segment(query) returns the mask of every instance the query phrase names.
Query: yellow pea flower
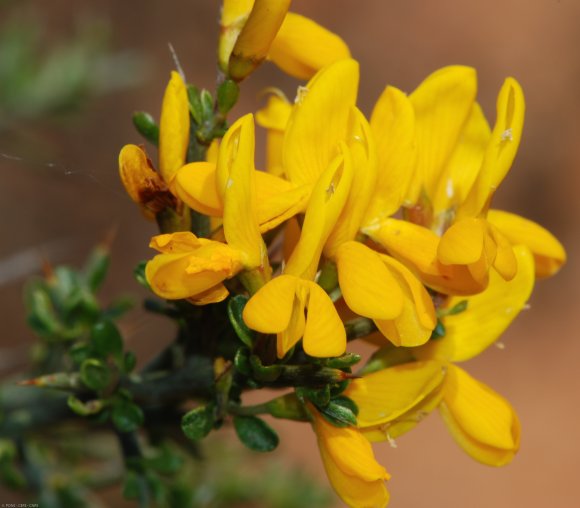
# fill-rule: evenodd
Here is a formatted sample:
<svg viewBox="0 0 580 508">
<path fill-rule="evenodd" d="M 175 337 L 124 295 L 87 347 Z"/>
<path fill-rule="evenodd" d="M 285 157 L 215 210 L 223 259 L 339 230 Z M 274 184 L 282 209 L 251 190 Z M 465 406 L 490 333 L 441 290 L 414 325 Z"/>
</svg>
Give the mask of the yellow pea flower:
<svg viewBox="0 0 580 508">
<path fill-rule="evenodd" d="M 384 468 L 376 461 L 369 441 L 354 427 L 337 428 L 323 419 L 315 409 L 311 408 L 311 413 L 313 417 L 313 427 L 315 431 L 323 463 L 330 482 L 336 492 L 347 505 L 354 508 L 368 507 L 379 508 L 387 506 L 390 497 L 384 482 L 391 477 Z"/>
<path fill-rule="evenodd" d="M 474 379 L 453 363 L 467 360 L 479 354 L 495 341 L 524 307 L 531 293 L 535 280 L 533 256 L 525 246 L 516 246 L 514 250 L 518 265 L 517 275 L 510 281 L 506 281 L 498 274 L 492 273 L 488 288 L 483 292 L 467 299 L 467 311 L 444 317 L 445 336 L 409 351 L 418 361 L 399 365 L 378 371 L 353 381 L 345 392 L 359 407 L 358 424 L 364 434 L 373 441 L 394 438 L 414 427 L 427 414 L 437 407 L 455 441 L 473 458 L 487 465 L 500 466 L 509 462 L 518 450 L 520 439 L 520 425 L 515 411 L 505 399 L 485 385 Z M 451 308 L 462 300 L 452 296 L 446 305 Z M 486 326 L 482 328 L 481 323 L 485 320 Z"/>
<path fill-rule="evenodd" d="M 190 298 L 206 300 L 213 295 L 223 299 L 227 293 L 221 284 L 223 280 L 233 277 L 243 270 L 242 279 L 250 291 L 254 291 L 270 277 L 270 268 L 266 249 L 259 230 L 254 197 L 254 122 L 251 114 L 241 118 L 232 125 L 224 137 L 220 147 L 217 175 L 218 186 L 217 191 L 223 199 L 223 227 L 226 243 L 198 238 L 191 233 L 176 233 L 172 235 L 161 235 L 153 238 L 151 245 L 162 253 L 148 263 L 146 269 L 147 280 L 157 294 L 168 299 Z"/>
<path fill-rule="evenodd" d="M 221 30 L 218 48 L 218 59 L 220 67 L 224 73 L 233 79 L 240 81 L 249 75 L 266 58 L 270 59 L 285 72 L 300 79 L 308 79 L 323 67 L 333 62 L 351 56 L 348 47 L 339 37 L 308 18 L 288 12 L 290 0 L 224 0 L 221 19 Z"/>
<path fill-rule="evenodd" d="M 323 247 L 346 202 L 352 181 L 352 162 L 348 148 L 343 143 L 340 153 L 322 174 L 315 185 L 306 213 L 300 239 L 285 267 L 284 274 L 274 279 L 260 289 L 246 304 L 243 315 L 244 320 L 249 327 L 263 333 L 277 333 L 277 354 L 280 359 L 302 338 L 305 352 L 314 357 L 330 357 L 342 355 L 346 348 L 346 336 L 343 324 L 329 296 L 313 280 L 315 276 Z"/>
</svg>

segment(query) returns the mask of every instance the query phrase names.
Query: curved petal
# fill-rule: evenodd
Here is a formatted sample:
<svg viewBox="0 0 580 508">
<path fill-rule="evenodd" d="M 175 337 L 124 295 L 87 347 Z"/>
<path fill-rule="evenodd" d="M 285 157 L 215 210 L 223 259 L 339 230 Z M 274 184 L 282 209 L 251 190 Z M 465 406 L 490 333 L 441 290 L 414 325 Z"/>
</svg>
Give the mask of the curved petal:
<svg viewBox="0 0 580 508">
<path fill-rule="evenodd" d="M 284 168 L 289 180 L 297 185 L 314 184 L 338 153 L 338 143 L 347 140 L 348 122 L 351 109 L 356 103 L 359 75 L 358 63 L 350 58 L 335 63 L 321 70 L 299 93 L 287 126 L 283 149 L 283 158 Z"/>
<path fill-rule="evenodd" d="M 179 73 L 172 71 L 171 77 L 164 94 L 160 119 L 159 134 L 159 166 L 160 172 L 166 184 L 170 186 L 178 169 L 184 165 L 189 142 L 190 120 L 188 95 L 185 84 Z"/>
<path fill-rule="evenodd" d="M 437 361 L 425 361 L 408 363 L 387 368 L 364 376 L 351 382 L 344 394 L 350 398 L 356 403 L 359 409 L 357 420 L 359 428 L 370 427 L 387 423 L 396 419 L 417 405 L 439 387 L 443 381 L 445 373 L 442 363 Z"/>
<path fill-rule="evenodd" d="M 498 228 L 509 240 L 513 245 L 522 244 L 527 246 L 531 251 L 534 257 L 535 263 L 536 276 L 539 278 L 547 277 L 555 274 L 566 261 L 566 253 L 561 243 L 546 229 L 534 222 L 514 214 L 498 210 L 490 210 L 487 216 L 488 220 Z"/>
<path fill-rule="evenodd" d="M 281 275 L 271 280 L 261 288 L 250 298 L 245 307 L 243 313 L 243 317 L 244 321 L 248 327 L 263 333 L 279 333 L 284 331 L 288 327 L 291 317 L 298 279 L 296 277 L 287 275 Z"/>
<path fill-rule="evenodd" d="M 458 362 L 467 360 L 479 354 L 496 341 L 525 306 L 531 294 L 535 282 L 533 257 L 525 246 L 516 246 L 514 250 L 518 264 L 516 277 L 507 283 L 498 273 L 491 272 L 489 285 L 485 291 L 467 299 L 467 308 L 464 312 L 444 317 L 444 323 L 446 332 L 444 337 L 431 341 L 420 348 L 413 350 L 415 356 L 422 359 L 433 358 Z M 452 308 L 461 302 L 463 298 L 454 297 L 449 299 L 446 308 Z"/>
<path fill-rule="evenodd" d="M 267 128 L 267 135 L 266 168 L 269 173 L 280 177 L 284 172 L 282 160 L 282 154 L 284 135 L 285 130 L 292 110 L 292 106 L 281 92 L 270 94 L 267 105 L 256 113 L 256 123 L 262 127 Z"/>
<path fill-rule="evenodd" d="M 285 273 L 312 280 L 316 272 L 323 247 L 339 217 L 346 202 L 351 186 L 353 176 L 352 163 L 349 150 L 344 144 L 340 146 L 340 153 L 329 165 L 318 180 L 312 192 L 305 216 L 300 240 L 286 266 Z"/>
<path fill-rule="evenodd" d="M 469 218 L 455 222 L 442 236 L 437 249 L 437 256 L 440 262 L 447 265 L 455 264 L 466 265 L 477 262 L 483 254 L 485 236 L 487 235 L 487 226 L 484 219 Z"/>
<path fill-rule="evenodd" d="M 254 0 L 223 0 L 221 12 L 219 41 L 218 46 L 218 62 L 221 70 L 226 74 L 228 70 L 229 59 L 237 39 L 248 18 L 254 4 Z"/>
<path fill-rule="evenodd" d="M 229 292 L 225 286 L 221 283 L 203 292 L 188 298 L 188 301 L 194 305 L 205 305 L 213 303 L 217 303 L 225 300 L 229 296 Z"/>
<path fill-rule="evenodd" d="M 247 76 L 265 59 L 276 36 L 286 16 L 291 0 L 255 0 L 253 7 L 236 41 L 229 59 L 228 71 L 230 77 L 238 81 L 242 80 Z"/>
<path fill-rule="evenodd" d="M 440 407 L 440 412 L 448 428 L 456 442 L 473 458 L 478 461 L 491 466 L 501 466 L 510 462 L 519 448 L 520 438 L 520 425 L 517 415 L 508 401 L 485 385 L 475 380 L 460 368 L 450 365 L 444 388 L 444 397 Z"/>
<path fill-rule="evenodd" d="M 339 60 L 351 57 L 348 47 L 340 37 L 308 18 L 289 12 L 286 17 L 279 31 L 270 48 L 269 57 L 278 67 L 291 76 L 305 80 L 310 78 L 320 69 Z"/>
<path fill-rule="evenodd" d="M 290 319 L 287 328 L 277 335 L 277 355 L 281 360 L 288 352 L 303 336 L 305 332 L 306 321 L 305 312 L 309 291 L 307 286 L 298 279 L 296 283 L 295 295 L 292 304 Z"/>
<path fill-rule="evenodd" d="M 434 196 L 437 184 L 446 163 L 449 159 L 469 118 L 477 92 L 477 78 L 474 68 L 459 66 L 450 66 L 438 70 L 425 79 L 421 85 L 409 96 L 416 115 L 417 163 L 416 170 L 409 191 L 409 198 L 413 203 L 417 202 L 422 187 L 430 199 Z"/>
<path fill-rule="evenodd" d="M 370 124 L 376 144 L 379 170 L 376 188 L 364 221 L 367 225 L 388 217 L 397 211 L 405 199 L 412 175 L 416 156 L 415 129 L 415 114 L 410 100 L 404 93 L 392 86 L 388 86 L 384 91 L 375 105 L 371 117 Z"/>
<path fill-rule="evenodd" d="M 199 248 L 209 240 L 198 238 L 191 232 L 178 232 L 174 233 L 163 234 L 152 237 L 149 246 L 159 252 L 171 254 L 180 253 L 190 253 Z"/>
<path fill-rule="evenodd" d="M 358 314 L 373 319 L 393 319 L 399 316 L 403 310 L 403 293 L 398 283 L 384 264 L 379 255 L 368 247 L 360 243 L 352 241 L 341 245 L 337 251 L 336 260 L 340 288 L 348 307 Z"/>
<path fill-rule="evenodd" d="M 522 89 L 516 80 L 512 78 L 507 78 L 500 91 L 497 101 L 497 119 L 488 144 L 478 176 L 470 192 L 465 201 L 459 208 L 457 212 L 458 218 L 469 217 L 474 217 L 487 210 L 492 196 L 508 172 L 516 155 L 521 138 L 523 128 L 525 109 L 525 103 Z"/>
<path fill-rule="evenodd" d="M 307 207 L 311 192 L 310 186 L 302 186 L 289 189 L 284 192 L 263 200 L 258 200 L 258 208 L 257 213 L 260 226 L 260 232 L 263 233 L 271 230 L 297 214 L 304 212 Z"/>
<path fill-rule="evenodd" d="M 309 281 L 303 281 L 302 284 L 307 285 L 309 293 L 309 297 L 306 305 L 307 309 L 307 314 L 303 340 L 304 351 L 309 355 L 315 357 L 334 357 L 342 355 L 346 349 L 346 334 L 344 326 L 332 301 L 326 292 L 316 283 Z"/>
<path fill-rule="evenodd" d="M 186 165 L 180 168 L 177 172 L 174 183 L 173 188 L 179 198 L 186 203 L 189 207 L 198 212 L 209 216 L 220 217 L 223 215 L 223 204 L 221 198 L 217 192 L 216 185 L 216 165 L 208 162 L 194 162 Z"/>
</svg>

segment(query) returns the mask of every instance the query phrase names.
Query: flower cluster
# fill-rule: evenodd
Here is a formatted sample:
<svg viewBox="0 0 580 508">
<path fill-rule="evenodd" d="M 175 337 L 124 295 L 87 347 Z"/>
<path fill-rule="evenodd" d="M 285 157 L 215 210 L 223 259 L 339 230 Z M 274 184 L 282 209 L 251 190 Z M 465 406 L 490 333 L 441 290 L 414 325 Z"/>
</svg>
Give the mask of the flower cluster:
<svg viewBox="0 0 580 508">
<path fill-rule="evenodd" d="M 295 390 L 283 400 L 299 406 L 299 414 L 313 425 L 329 480 L 344 502 L 353 507 L 382 507 L 388 503 L 387 471 L 375 461 L 370 442 L 391 440 L 413 428 L 427 414 L 437 408 L 455 440 L 472 458 L 494 467 L 508 463 L 519 449 L 520 423 L 510 403 L 457 365 L 491 346 L 525 306 L 536 279 L 553 275 L 565 261 L 565 251 L 554 237 L 538 224 L 513 214 L 491 208 L 493 195 L 511 168 L 522 136 L 525 106 L 522 90 L 516 79 L 507 78 L 499 91 L 495 124 L 491 128 L 478 103 L 476 70 L 461 66 L 449 66 L 432 73 L 409 95 L 391 85 L 385 88 L 368 119 L 357 107 L 359 68 L 342 39 L 312 21 L 288 11 L 289 0 L 224 1 L 218 54 L 222 80 L 216 99 L 185 84 L 183 76 L 173 71 L 163 101 L 158 135 L 159 159 L 157 172 L 141 146 L 126 145 L 120 153 L 120 174 L 129 194 L 149 218 L 156 218 L 162 230 L 149 244 L 160 253 L 147 263 L 145 274 L 150 287 L 159 297 L 206 306 L 245 295 L 241 325 L 257 340 L 248 344 L 246 354 L 263 369 L 293 366 L 335 366 L 343 378 L 279 383 Z M 224 117 L 237 97 L 238 85 L 266 58 L 306 84 L 298 86 L 295 100 L 290 103 L 282 92 L 274 89 L 260 112 L 243 116 L 228 126 Z M 353 376 L 346 344 L 357 337 L 372 343 L 377 351 Z M 267 131 L 266 168 L 255 169 L 255 123 Z"/>
</svg>

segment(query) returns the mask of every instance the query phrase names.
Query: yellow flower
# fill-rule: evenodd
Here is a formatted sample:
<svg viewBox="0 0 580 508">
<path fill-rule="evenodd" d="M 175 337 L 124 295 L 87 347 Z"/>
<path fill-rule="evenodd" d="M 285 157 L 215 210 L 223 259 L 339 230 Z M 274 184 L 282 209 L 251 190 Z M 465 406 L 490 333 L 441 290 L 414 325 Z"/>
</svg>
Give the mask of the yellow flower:
<svg viewBox="0 0 580 508">
<path fill-rule="evenodd" d="M 176 233 L 172 235 L 162 235 L 153 238 L 151 245 L 162 253 L 147 264 L 146 275 L 151 287 L 159 295 L 167 299 L 196 298 L 208 291 L 218 294 L 222 300 L 227 294 L 221 282 L 243 271 L 242 280 L 250 291 L 254 291 L 271 276 L 267 252 L 259 230 L 254 197 L 254 125 L 252 115 L 246 115 L 234 123 L 225 135 L 220 147 L 216 179 L 218 183 L 217 190 L 223 201 L 223 227 L 226 244 L 216 241 L 197 238 L 191 233 Z"/>
<path fill-rule="evenodd" d="M 313 282 L 323 247 L 346 202 L 352 180 L 352 162 L 348 148 L 342 144 L 340 154 L 332 160 L 315 185 L 306 213 L 300 238 L 284 270 L 284 274 L 274 279 L 264 286 L 250 299 L 245 307 L 243 315 L 244 320 L 249 327 L 263 333 L 277 333 L 277 354 L 280 359 L 302 338 L 304 350 L 307 354 L 317 357 L 331 357 L 343 354 L 346 347 L 346 336 L 343 324 L 330 298 L 320 286 Z"/>
<path fill-rule="evenodd" d="M 391 477 L 384 468 L 376 461 L 370 444 L 366 438 L 354 427 L 336 427 L 325 421 L 313 407 L 310 412 L 313 416 L 313 426 L 316 433 L 319 447 L 325 469 L 331 484 L 337 493 L 348 506 L 355 508 L 384 508 L 388 503 L 390 498 L 384 482 Z"/>
<path fill-rule="evenodd" d="M 267 57 L 287 73 L 301 79 L 308 79 L 323 67 L 333 62 L 351 56 L 348 48 L 341 38 L 309 19 L 293 13 L 287 13 L 291 0 L 224 0 L 221 19 L 221 30 L 218 51 L 219 66 L 225 74 L 238 81 L 244 79 Z"/>
<path fill-rule="evenodd" d="M 456 442 L 473 458 L 487 465 L 500 466 L 509 462 L 518 450 L 520 439 L 520 425 L 515 411 L 505 399 L 485 385 L 469 376 L 465 371 L 452 363 L 467 360 L 479 354 L 495 341 L 524 307 L 531 293 L 535 280 L 533 257 L 525 246 L 514 247 L 518 265 L 517 275 L 510 282 L 493 272 L 488 288 L 480 294 L 467 299 L 467 308 L 464 312 L 444 317 L 445 337 L 432 340 L 422 346 L 409 351 L 419 361 L 406 363 L 378 371 L 353 381 L 345 393 L 359 406 L 358 424 L 364 434 L 371 440 L 392 439 L 414 427 L 424 416 L 437 407 Z M 450 308 L 456 306 L 461 299 L 453 296 L 445 305 Z"/>
<path fill-rule="evenodd" d="M 454 66 L 441 69 L 430 76 L 408 98 L 392 87 L 387 88 L 376 105 L 370 124 L 378 139 L 386 139 L 379 143 L 379 159 L 385 170 L 379 178 L 377 191 L 365 216 L 363 231 L 419 275 L 425 284 L 444 294 L 474 294 L 486 288 L 492 266 L 506 281 L 515 276 L 516 265 L 510 236 L 515 242 L 538 247 L 535 236 L 540 235 L 547 240 L 546 247 L 538 251 L 543 260 L 542 266 L 551 267 L 544 274 L 553 273 L 565 260 L 564 251 L 556 239 L 541 227 L 529 221 L 496 216 L 495 223 L 487 220 L 489 205 L 495 191 L 509 170 L 520 142 L 525 110 L 523 94 L 519 85 L 513 78 L 508 78 L 500 90 L 497 102 L 497 119 L 494 128 L 490 129 L 475 99 L 477 85 L 475 71 L 467 67 Z M 388 217 L 404 204 L 409 222 Z M 411 161 L 416 161 L 412 172 L 408 171 Z M 395 142 L 402 148 L 394 150 Z"/>
</svg>

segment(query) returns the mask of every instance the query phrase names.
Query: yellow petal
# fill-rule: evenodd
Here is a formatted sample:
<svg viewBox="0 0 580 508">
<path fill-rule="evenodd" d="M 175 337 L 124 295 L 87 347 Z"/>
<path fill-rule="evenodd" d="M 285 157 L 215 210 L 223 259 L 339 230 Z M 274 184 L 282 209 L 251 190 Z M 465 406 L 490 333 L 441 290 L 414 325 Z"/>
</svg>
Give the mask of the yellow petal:
<svg viewBox="0 0 580 508">
<path fill-rule="evenodd" d="M 256 123 L 262 127 L 267 128 L 267 148 L 266 157 L 267 161 L 266 166 L 267 172 L 277 176 L 282 176 L 284 170 L 282 160 L 282 154 L 284 134 L 292 109 L 292 105 L 288 101 L 281 92 L 270 94 L 267 105 L 256 113 Z"/>
<path fill-rule="evenodd" d="M 218 47 L 218 60 L 220 68 L 226 74 L 228 70 L 229 59 L 237 39 L 248 18 L 254 4 L 254 0 L 223 0 L 220 23 L 220 31 Z"/>
<path fill-rule="evenodd" d="M 467 308 L 464 312 L 444 317 L 446 332 L 443 338 L 430 341 L 420 348 L 412 350 L 415 356 L 422 359 L 431 358 L 453 361 L 465 361 L 479 354 L 496 341 L 525 306 L 531 294 L 534 284 L 534 264 L 532 255 L 526 247 L 518 246 L 514 248 L 517 261 L 517 275 L 508 283 L 498 273 L 491 272 L 489 285 L 485 291 L 467 299 Z M 466 298 L 452 297 L 446 304 L 446 308 L 452 308 Z"/>
<path fill-rule="evenodd" d="M 189 102 L 186 87 L 179 73 L 173 71 L 165 92 L 163 99 L 160 121 L 159 148 L 159 168 L 164 181 L 170 186 L 178 169 L 185 164 L 187 150 L 189 143 L 190 120 L 189 113 Z"/>
<path fill-rule="evenodd" d="M 517 262 L 512 245 L 508 239 L 494 226 L 488 222 L 488 230 L 497 248 L 497 251 L 493 265 L 498 272 L 504 279 L 509 281 L 515 276 L 517 269 Z"/>
<path fill-rule="evenodd" d="M 520 425 L 517 415 L 508 401 L 485 385 L 475 380 L 460 368 L 450 365 L 444 388 L 444 399 L 440 406 L 440 412 L 455 441 L 473 458 L 478 461 L 491 466 L 500 466 L 509 463 L 519 448 L 520 438 Z"/>
<path fill-rule="evenodd" d="M 203 292 L 188 298 L 188 301 L 194 305 L 205 305 L 213 303 L 217 303 L 225 300 L 229 296 L 229 292 L 223 284 L 220 283 Z"/>
<path fill-rule="evenodd" d="M 271 280 L 253 295 L 247 303 L 243 312 L 243 318 L 248 327 L 263 333 L 279 333 L 285 330 L 288 326 L 291 317 L 298 279 L 295 277 L 287 275 L 281 275 Z"/>
<path fill-rule="evenodd" d="M 139 205 L 149 219 L 154 219 L 155 214 L 159 212 L 164 208 L 173 204 L 170 198 L 167 187 L 158 173 L 154 171 L 144 150 L 140 146 L 130 144 L 123 147 L 119 155 L 119 171 L 120 177 L 125 188 L 131 199 Z"/>
<path fill-rule="evenodd" d="M 422 187 L 430 198 L 435 194 L 436 186 L 446 163 L 454 150 L 462 131 L 468 120 L 474 103 L 477 90 L 477 80 L 475 70 L 469 67 L 457 66 L 449 66 L 441 69 L 430 75 L 410 96 L 416 115 L 417 164 L 409 196 L 412 203 L 416 202 Z"/>
<path fill-rule="evenodd" d="M 360 243 L 352 241 L 341 245 L 337 251 L 336 260 L 338 272 L 339 284 L 344 298 L 349 308 L 360 315 L 374 319 L 393 319 L 399 316 L 403 309 L 403 293 L 397 282 L 378 254 L 371 249 Z"/>
<path fill-rule="evenodd" d="M 283 154 L 284 167 L 289 180 L 297 185 L 309 184 L 313 185 L 327 168 L 329 164 L 337 155 L 339 142 L 346 141 L 351 108 L 355 105 L 358 86 L 359 72 L 358 63 L 350 58 L 335 63 L 323 69 L 303 88 L 299 89 L 295 105 L 289 120 L 284 141 Z"/>
<path fill-rule="evenodd" d="M 220 149 L 217 172 L 218 193 L 222 192 L 224 207 L 223 217 L 225 238 L 231 247 L 240 251 L 243 255 L 243 260 L 245 268 L 255 268 L 268 266 L 267 253 L 259 229 L 257 216 L 254 162 L 254 124 L 252 115 L 248 114 L 236 121 L 230 128 L 224 137 Z"/>
<path fill-rule="evenodd" d="M 373 109 L 370 124 L 376 144 L 379 170 L 376 188 L 364 220 L 366 224 L 377 222 L 388 217 L 397 211 L 405 199 L 412 175 L 416 154 L 415 131 L 415 115 L 412 104 L 405 94 L 396 88 L 389 86 L 383 92 Z"/>
<path fill-rule="evenodd" d="M 322 250 L 346 202 L 351 186 L 353 176 L 352 163 L 349 150 L 343 143 L 340 149 L 340 153 L 329 165 L 319 178 L 313 190 L 306 212 L 300 240 L 286 266 L 285 273 L 312 280 L 316 272 Z"/>
<path fill-rule="evenodd" d="M 202 239 L 198 239 L 200 246 L 189 251 L 181 250 L 182 245 L 177 245 L 176 253 L 164 253 L 156 256 L 147 263 L 145 272 L 148 282 L 155 293 L 166 299 L 177 299 L 188 298 L 208 290 L 225 279 L 233 276 L 241 270 L 241 265 L 238 252 L 221 243 Z M 165 248 L 170 247 L 170 243 Z"/>
<path fill-rule="evenodd" d="M 149 246 L 159 252 L 172 254 L 177 253 L 189 253 L 202 246 L 207 240 L 197 238 L 192 232 L 178 232 L 174 233 L 157 235 L 151 238 Z"/>
<path fill-rule="evenodd" d="M 537 278 L 547 277 L 555 274 L 566 261 L 566 253 L 562 245 L 551 233 L 541 226 L 534 222 L 514 214 L 497 210 L 490 210 L 487 217 L 490 222 L 495 225 L 512 244 L 522 244 L 527 246 L 531 251 L 534 257 L 536 274 Z"/>
<path fill-rule="evenodd" d="M 241 31 L 238 36 L 229 59 L 228 73 L 231 78 L 240 81 L 250 74 L 266 57 L 269 51 L 270 47 L 286 16 L 291 0 L 255 0 L 253 7 Z"/>
<path fill-rule="evenodd" d="M 459 221 L 453 224 L 444 234 L 439 242 L 437 254 L 439 261 L 447 265 L 456 264 L 466 265 L 474 263 L 480 259 L 483 254 L 484 244 L 484 239 L 487 233 L 487 226 L 485 220 L 479 219 L 472 218 Z"/>
<path fill-rule="evenodd" d="M 488 144 L 478 176 L 470 192 L 465 201 L 459 208 L 457 212 L 458 218 L 469 217 L 474 217 L 487 210 L 490 201 L 495 191 L 509 170 L 517 152 L 522 134 L 525 110 L 525 103 L 522 89 L 515 79 L 507 78 L 503 85 L 497 98 L 497 119 Z"/>
<path fill-rule="evenodd" d="M 299 79 L 305 80 L 310 78 L 320 69 L 339 60 L 350 58 L 350 52 L 347 46 L 341 38 L 310 19 L 294 13 L 288 13 L 277 35 L 270 48 L 269 58 L 281 69 L 288 74 Z"/>
<path fill-rule="evenodd" d="M 209 216 L 220 217 L 223 215 L 223 204 L 221 198 L 216 189 L 216 168 L 215 164 L 207 162 L 194 162 L 186 165 L 179 169 L 176 175 L 173 188 L 179 198 L 186 203 L 189 207 L 198 212 Z"/>
<path fill-rule="evenodd" d="M 351 125 L 348 135 L 348 144 L 353 162 L 353 178 L 350 191 L 342 212 L 324 247 L 324 253 L 326 257 L 333 258 L 338 247 L 344 242 L 354 240 L 359 230 L 363 215 L 367 209 L 370 198 L 375 189 L 377 174 L 377 161 L 373 138 L 367 121 L 359 109 L 353 107 L 351 111 Z"/>
<path fill-rule="evenodd" d="M 486 148 L 490 140 L 491 130 L 479 104 L 474 103 L 468 120 L 460 136 L 457 144 L 436 186 L 436 190 L 431 202 L 436 214 L 444 212 L 462 203 L 467 196 L 480 170 Z"/>
<path fill-rule="evenodd" d="M 346 349 L 346 334 L 344 326 L 332 301 L 326 292 L 319 286 L 315 283 L 310 281 L 304 281 L 300 283 L 307 286 L 309 292 L 309 296 L 307 304 L 307 317 L 304 332 L 303 343 L 304 351 L 309 355 L 315 357 L 334 357 L 342 355 Z"/>
<path fill-rule="evenodd" d="M 310 186 L 302 186 L 289 189 L 284 192 L 263 200 L 259 199 L 257 213 L 261 233 L 272 230 L 279 225 L 299 213 L 303 213 L 306 209 L 311 192 Z"/>
<path fill-rule="evenodd" d="M 387 368 L 364 376 L 351 382 L 344 394 L 350 398 L 356 403 L 359 409 L 357 420 L 359 428 L 371 427 L 393 421 L 417 405 L 432 393 L 443 381 L 445 373 L 442 363 L 434 361 L 408 363 Z"/>
</svg>

